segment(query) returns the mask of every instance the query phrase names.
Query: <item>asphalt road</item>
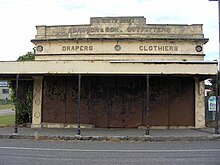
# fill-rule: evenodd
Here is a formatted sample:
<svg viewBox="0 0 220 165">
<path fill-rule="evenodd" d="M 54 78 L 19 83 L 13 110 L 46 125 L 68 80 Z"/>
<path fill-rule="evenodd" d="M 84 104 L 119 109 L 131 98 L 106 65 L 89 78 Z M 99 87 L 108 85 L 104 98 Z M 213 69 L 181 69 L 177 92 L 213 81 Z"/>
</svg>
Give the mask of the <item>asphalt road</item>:
<svg viewBox="0 0 220 165">
<path fill-rule="evenodd" d="M 15 114 L 15 111 L 11 109 L 1 109 L 0 111 L 0 115 L 6 115 Z"/>
<path fill-rule="evenodd" d="M 0 164 L 3 165 L 41 165 L 45 164 L 50 165 L 59 165 L 63 164 L 67 165 L 72 164 L 82 165 L 86 164 L 95 165 L 99 164 L 102 165 L 108 164 L 133 165 L 133 164 L 144 165 L 148 164 L 151 165 L 164 165 L 181 164 L 192 165 L 196 164 L 203 165 L 220 165 L 220 141 L 194 142 L 186 142 L 182 141 L 176 142 L 105 142 L 85 141 L 81 142 L 71 141 L 41 141 L 19 140 L 12 140 L 0 139 Z"/>
</svg>

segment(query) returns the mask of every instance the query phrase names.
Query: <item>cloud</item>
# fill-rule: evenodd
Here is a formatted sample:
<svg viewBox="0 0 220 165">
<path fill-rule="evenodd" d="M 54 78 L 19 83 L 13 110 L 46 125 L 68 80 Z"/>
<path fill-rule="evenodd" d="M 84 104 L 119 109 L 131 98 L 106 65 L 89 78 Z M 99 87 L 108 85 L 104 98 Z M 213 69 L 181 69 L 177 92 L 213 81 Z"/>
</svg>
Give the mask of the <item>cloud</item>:
<svg viewBox="0 0 220 165">
<path fill-rule="evenodd" d="M 208 43 L 205 46 L 205 51 L 207 54 L 206 59 L 218 58 L 218 9 L 217 2 L 210 2 L 207 0 L 135 0 L 112 0 L 110 1 L 96 0 L 24 0 L 0 0 L 0 19 L 1 23 L 0 30 L 0 39 L 1 49 L 0 60 L 16 60 L 20 56 L 31 50 L 34 46 L 30 41 L 36 34 L 35 25 L 54 25 L 89 24 L 90 17 L 115 16 L 144 16 L 148 24 L 204 24 L 203 26 L 205 37 L 210 39 Z"/>
</svg>

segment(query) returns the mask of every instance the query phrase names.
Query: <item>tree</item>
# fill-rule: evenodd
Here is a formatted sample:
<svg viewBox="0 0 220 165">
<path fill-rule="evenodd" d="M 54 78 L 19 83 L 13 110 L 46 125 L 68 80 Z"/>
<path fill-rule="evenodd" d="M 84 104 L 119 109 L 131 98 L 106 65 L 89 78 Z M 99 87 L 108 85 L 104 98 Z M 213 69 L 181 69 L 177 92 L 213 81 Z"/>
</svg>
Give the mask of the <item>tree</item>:
<svg viewBox="0 0 220 165">
<path fill-rule="evenodd" d="M 19 80 L 19 88 L 17 105 L 18 113 L 17 120 L 18 118 L 18 123 L 21 124 L 30 123 L 32 119 L 32 111 L 33 93 L 33 81 L 23 80 Z M 19 56 L 20 57 L 16 60 L 19 61 L 33 61 L 35 60 L 35 56 L 34 52 L 27 52 L 25 55 Z M 10 86 L 12 90 L 12 99 L 15 103 L 16 99 L 16 81 L 14 80 L 10 82 Z"/>
<path fill-rule="evenodd" d="M 211 91 L 210 95 L 215 96 L 216 94 L 216 76 L 213 77 L 208 80 L 211 82 L 212 86 L 211 87 Z M 220 89 L 220 72 L 218 72 L 218 92 Z"/>
<path fill-rule="evenodd" d="M 34 61 L 35 59 L 35 57 L 34 52 L 27 52 L 25 55 L 19 56 L 20 57 L 16 60 L 19 61 Z"/>
</svg>

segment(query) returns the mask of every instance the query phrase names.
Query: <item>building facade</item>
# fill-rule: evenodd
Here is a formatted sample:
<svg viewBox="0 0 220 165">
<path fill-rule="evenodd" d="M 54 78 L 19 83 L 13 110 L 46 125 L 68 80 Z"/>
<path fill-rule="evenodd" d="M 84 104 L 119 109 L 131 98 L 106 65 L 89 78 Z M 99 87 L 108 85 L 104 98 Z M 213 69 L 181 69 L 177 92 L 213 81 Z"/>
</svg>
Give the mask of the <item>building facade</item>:
<svg viewBox="0 0 220 165">
<path fill-rule="evenodd" d="M 90 24 L 84 25 L 48 26 L 37 26 L 37 33 L 35 37 L 32 41 L 36 46 L 36 52 L 35 61 L 23 62 L 12 62 L 10 68 L 6 67 L 9 62 L 1 62 L 2 67 L 0 70 L 1 77 L 9 77 L 19 73 L 21 79 L 29 78 L 33 80 L 34 86 L 32 127 L 76 127 L 77 123 L 86 127 L 115 128 L 145 128 L 148 124 L 152 127 L 162 127 L 166 128 L 179 127 L 190 127 L 201 128 L 205 126 L 204 96 L 204 80 L 212 76 L 215 76 L 217 72 L 217 62 L 204 61 L 204 53 L 203 48 L 208 39 L 204 37 L 202 25 L 188 25 L 146 24 L 146 19 L 143 17 L 91 17 Z"/>
<path fill-rule="evenodd" d="M 1 82 L 0 80 L 0 98 L 1 100 L 5 100 L 5 102 L 9 99 L 11 99 L 11 95 L 10 97 L 11 93 L 11 90 L 10 89 L 7 81 L 2 80 Z"/>
</svg>

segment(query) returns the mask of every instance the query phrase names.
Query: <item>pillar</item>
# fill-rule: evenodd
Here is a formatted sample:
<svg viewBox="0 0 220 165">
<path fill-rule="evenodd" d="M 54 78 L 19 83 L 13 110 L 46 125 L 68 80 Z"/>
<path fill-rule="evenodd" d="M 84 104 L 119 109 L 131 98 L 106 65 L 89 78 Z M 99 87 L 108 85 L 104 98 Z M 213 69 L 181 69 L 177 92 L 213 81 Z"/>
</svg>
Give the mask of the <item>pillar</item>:
<svg viewBox="0 0 220 165">
<path fill-rule="evenodd" d="M 43 76 L 33 76 L 34 81 L 33 96 L 33 102 L 32 119 L 32 123 L 31 127 L 34 128 L 41 128 L 42 111 L 42 96 Z"/>
<path fill-rule="evenodd" d="M 195 128 L 204 128 L 205 126 L 205 102 L 204 104 L 205 98 L 205 85 L 204 81 L 199 81 L 199 78 L 195 78 Z"/>
</svg>

